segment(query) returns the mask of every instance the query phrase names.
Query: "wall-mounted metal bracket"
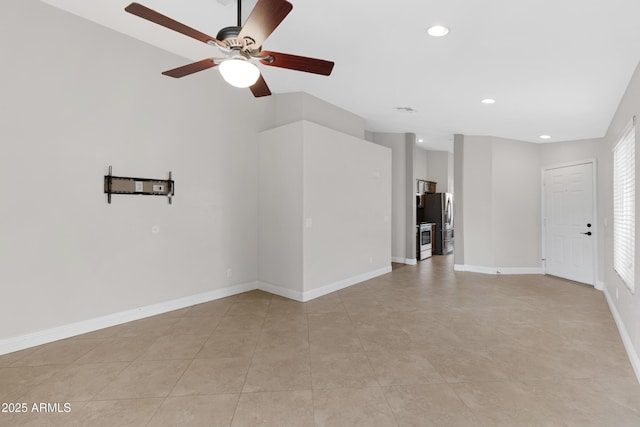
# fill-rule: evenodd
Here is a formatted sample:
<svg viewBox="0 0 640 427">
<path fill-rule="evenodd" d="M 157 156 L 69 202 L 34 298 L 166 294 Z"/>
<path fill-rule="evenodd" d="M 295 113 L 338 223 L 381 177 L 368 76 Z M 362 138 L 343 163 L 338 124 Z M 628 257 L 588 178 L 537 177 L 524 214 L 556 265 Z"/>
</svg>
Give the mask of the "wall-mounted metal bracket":
<svg viewBox="0 0 640 427">
<path fill-rule="evenodd" d="M 172 198 L 175 193 L 175 184 L 173 180 L 171 171 L 169 171 L 169 176 L 167 180 L 129 177 L 112 176 L 112 167 L 109 165 L 109 174 L 104 177 L 104 193 L 107 194 L 107 200 L 110 205 L 111 201 L 111 194 L 118 194 L 152 195 L 168 197 L 169 204 L 172 204 Z"/>
</svg>

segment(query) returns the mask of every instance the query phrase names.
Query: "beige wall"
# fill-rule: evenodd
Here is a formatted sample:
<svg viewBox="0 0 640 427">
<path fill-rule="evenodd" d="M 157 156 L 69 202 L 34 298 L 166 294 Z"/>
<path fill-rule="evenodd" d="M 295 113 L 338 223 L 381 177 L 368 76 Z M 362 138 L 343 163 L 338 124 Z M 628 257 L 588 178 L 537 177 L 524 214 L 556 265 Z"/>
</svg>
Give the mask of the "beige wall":
<svg viewBox="0 0 640 427">
<path fill-rule="evenodd" d="M 392 212 L 391 216 L 392 224 L 392 256 L 395 262 L 403 262 L 408 258 L 415 258 L 415 254 L 412 256 L 407 256 L 406 249 L 406 243 L 407 237 L 406 232 L 407 226 L 406 209 L 407 203 L 406 154 L 406 147 L 405 134 L 395 133 L 383 133 L 375 132 L 368 135 L 369 140 L 392 150 Z M 415 186 L 410 187 L 415 193 Z"/>
<path fill-rule="evenodd" d="M 264 288 L 280 295 L 304 301 L 390 270 L 391 256 L 391 149 L 324 127 L 309 121 L 300 121 L 263 132 L 259 137 L 259 196 L 258 213 L 259 279 L 265 282 Z"/>
<path fill-rule="evenodd" d="M 428 180 L 428 151 L 415 145 L 413 148 L 413 168 L 416 179 Z M 418 189 L 414 182 L 413 189 L 414 187 L 414 192 Z"/>
<path fill-rule="evenodd" d="M 464 256 L 465 264 L 486 267 L 496 267 L 495 260 L 493 232 L 493 205 L 492 176 L 492 138 L 488 137 L 470 136 L 464 136 L 464 174 L 462 183 L 464 190 L 464 215 L 463 220 L 464 234 L 456 233 L 456 242 L 464 238 Z M 454 251 L 460 250 L 457 247 Z"/>
<path fill-rule="evenodd" d="M 604 228 L 604 245 L 605 249 L 604 270 L 605 289 L 609 300 L 613 306 L 616 319 L 622 327 L 621 334 L 628 352 L 632 355 L 632 361 L 638 378 L 640 378 L 640 239 L 636 237 L 635 260 L 635 290 L 634 294 L 621 281 L 613 269 L 612 244 L 612 195 L 613 191 L 611 167 L 612 161 L 612 149 L 620 138 L 624 128 L 635 116 L 640 118 L 640 66 L 634 74 L 615 114 L 604 140 L 604 147 L 602 153 L 602 174 L 605 189 L 599 199 L 599 203 L 607 224 Z M 636 149 L 636 193 L 640 188 L 640 150 Z M 638 207 L 640 197 L 636 196 L 636 230 L 638 230 L 640 211 Z M 640 137 L 636 120 L 636 142 Z"/>
<path fill-rule="evenodd" d="M 463 261 L 456 268 L 489 273 L 530 273 L 541 272 L 540 176 L 539 145 L 493 137 L 465 135 L 455 148 L 463 147 L 460 162 L 463 166 L 462 177 L 462 191 L 456 198 L 457 219 L 462 222 L 464 232 L 456 232 L 456 251 L 465 251 L 457 255 L 456 262 Z"/>
<path fill-rule="evenodd" d="M 291 110 L 303 105 L 302 113 L 320 123 L 331 123 L 341 131 L 335 133 L 353 139 L 364 134 L 363 119 L 304 94 L 255 99 L 249 91 L 229 87 L 212 69 L 178 80 L 163 77 L 160 72 L 185 60 L 35 0 L 8 0 L 0 3 L 0 24 L 7 33 L 21 36 L 0 38 L 3 61 L 14 66 L 0 68 L 0 141 L 2 152 L 0 156 L 0 281 L 4 293 L 0 301 L 0 353 L 255 288 L 259 285 L 258 203 L 259 171 L 257 138 L 260 132 L 290 118 Z M 113 195 L 113 204 L 106 204 L 102 180 L 111 164 L 115 175 L 163 178 L 172 170 L 177 192 L 172 206 L 164 197 Z M 370 270 L 386 262 L 382 253 L 359 253 Z M 293 269 L 287 279 L 292 284 L 302 273 Z M 275 206 L 279 213 L 290 214 L 286 206 Z M 390 256 L 390 244 L 379 249 Z M 284 160 L 274 155 L 275 167 Z M 381 222 L 388 213 L 375 216 Z"/>
<path fill-rule="evenodd" d="M 427 151 L 427 180 L 433 181 L 437 183 L 436 192 L 454 192 L 453 183 L 453 154 L 446 151 L 431 151 Z"/>
<path fill-rule="evenodd" d="M 262 132 L 258 137 L 258 152 L 259 150 L 257 191 L 258 199 L 258 233 L 256 241 L 258 246 L 259 262 L 258 276 L 264 283 L 291 291 L 291 297 L 302 300 L 303 284 L 303 253 L 302 249 L 303 239 L 303 131 L 304 123 L 300 121 Z"/>
<path fill-rule="evenodd" d="M 510 268 L 541 268 L 541 171 L 539 159 L 539 145 L 494 138 L 492 146 L 492 207 L 493 243 L 495 258 L 495 266 L 506 271 Z"/>
<path fill-rule="evenodd" d="M 305 120 L 333 129 L 345 134 L 361 139 L 365 139 L 365 122 L 363 118 L 308 94 L 301 92 L 280 94 L 272 98 L 274 118 L 272 125 L 274 127 Z"/>
<path fill-rule="evenodd" d="M 304 290 L 306 294 L 317 295 L 322 288 L 329 289 L 340 284 L 343 280 L 374 274 L 391 268 L 391 161 L 391 150 L 310 122 L 304 122 L 303 174 L 303 214 L 305 225 L 303 234 L 304 270 Z"/>
<path fill-rule="evenodd" d="M 249 91 L 236 91 L 207 71 L 181 80 L 168 79 L 159 72 L 185 60 L 34 0 L 7 0 L 0 5 L 0 25 L 5 33 L 20 36 L 0 38 L 4 66 L 0 72 L 0 121 L 0 191 L 2 198 L 0 205 L 0 277 L 3 293 L 0 303 L 0 339 L 15 336 L 257 280 L 256 216 L 257 154 L 254 135 L 271 119 L 269 101 L 256 101 Z M 163 178 L 172 170 L 177 185 L 173 206 L 164 197 L 115 195 L 109 206 L 103 193 L 103 177 L 111 164 L 115 175 Z M 160 233 L 151 232 L 156 225 Z"/>
</svg>

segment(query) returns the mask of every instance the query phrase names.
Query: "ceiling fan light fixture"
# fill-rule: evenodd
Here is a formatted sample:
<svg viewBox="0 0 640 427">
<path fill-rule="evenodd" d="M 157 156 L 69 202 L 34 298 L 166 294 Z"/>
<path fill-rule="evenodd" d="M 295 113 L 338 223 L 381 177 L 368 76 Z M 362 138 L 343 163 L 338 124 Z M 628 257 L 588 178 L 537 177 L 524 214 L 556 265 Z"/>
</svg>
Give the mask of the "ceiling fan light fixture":
<svg viewBox="0 0 640 427">
<path fill-rule="evenodd" d="M 236 57 L 237 58 L 231 58 L 221 63 L 218 68 L 222 76 L 226 82 L 235 87 L 242 88 L 246 88 L 251 86 L 256 83 L 260 75 L 260 72 L 257 66 L 251 62 L 245 59 Z"/>
</svg>

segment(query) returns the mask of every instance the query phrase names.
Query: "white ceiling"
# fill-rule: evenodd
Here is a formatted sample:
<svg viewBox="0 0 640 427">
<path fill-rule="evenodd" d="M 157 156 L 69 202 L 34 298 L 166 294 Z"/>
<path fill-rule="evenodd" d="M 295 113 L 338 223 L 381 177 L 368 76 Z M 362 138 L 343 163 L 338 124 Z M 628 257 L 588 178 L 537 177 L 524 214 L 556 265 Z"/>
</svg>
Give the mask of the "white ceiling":
<svg viewBox="0 0 640 427">
<path fill-rule="evenodd" d="M 540 143 L 539 135 L 551 134 L 551 142 L 599 137 L 603 136 L 640 58 L 640 0 L 412 0 L 377 1 L 365 0 L 291 0 L 294 9 L 263 45 L 264 49 L 336 61 L 333 73 L 328 77 L 264 66 L 260 68 L 273 93 L 304 91 L 363 117 L 369 130 L 384 132 L 412 132 L 424 140 L 425 149 L 452 150 L 453 134 L 488 135 Z M 124 12 L 129 0 L 41 0 L 63 9 L 185 57 L 185 62 L 168 63 L 160 72 L 206 58 L 220 56 L 217 49 Z M 236 0 L 138 0 L 139 3 L 214 37 L 220 28 L 236 24 Z M 426 36 L 426 28 L 437 23 L 451 27 L 449 35 L 440 39 Z M 257 0 L 245 0 L 242 4 L 245 19 Z M 480 100 L 489 97 L 497 99 L 494 105 L 481 105 Z M 220 79 L 217 69 L 202 71 Z M 411 107 L 415 112 L 400 112 L 396 107 Z"/>
</svg>

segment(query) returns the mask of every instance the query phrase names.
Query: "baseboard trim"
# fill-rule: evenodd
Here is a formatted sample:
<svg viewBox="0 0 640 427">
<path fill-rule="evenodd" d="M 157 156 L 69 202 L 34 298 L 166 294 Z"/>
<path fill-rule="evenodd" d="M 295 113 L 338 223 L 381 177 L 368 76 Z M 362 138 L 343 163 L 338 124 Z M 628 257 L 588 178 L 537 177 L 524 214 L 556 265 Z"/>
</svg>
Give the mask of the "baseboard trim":
<svg viewBox="0 0 640 427">
<path fill-rule="evenodd" d="M 610 310 L 613 316 L 629 359 L 637 378 L 637 379 L 640 384 L 640 355 L 635 348 L 622 319 L 606 286 L 603 287 L 604 294 Z"/>
<path fill-rule="evenodd" d="M 606 287 L 605 288 L 605 283 L 601 281 L 597 280 L 594 286 L 596 290 L 604 291 Z"/>
<path fill-rule="evenodd" d="M 454 264 L 454 271 L 462 271 L 486 274 L 491 274 L 496 275 L 500 274 L 511 275 L 543 275 L 545 271 L 540 267 L 487 267 L 483 266 Z"/>
<path fill-rule="evenodd" d="M 257 289 L 259 283 L 251 282 L 214 290 L 186 297 L 176 299 L 94 318 L 52 328 L 11 338 L 0 340 L 0 355 L 9 353 L 94 331 L 132 321 L 203 303 Z"/>
<path fill-rule="evenodd" d="M 391 260 L 392 262 L 397 263 L 405 264 L 410 265 L 415 265 L 417 264 L 417 260 L 415 258 L 413 259 L 404 258 L 400 257 L 392 257 Z"/>
<path fill-rule="evenodd" d="M 2 355 L 106 328 L 160 314 L 258 289 L 287 298 L 301 302 L 305 302 L 379 276 L 391 272 L 393 268 L 390 266 L 362 274 L 349 278 L 306 292 L 298 292 L 267 283 L 258 281 L 235 285 L 198 294 L 107 315 L 72 323 L 15 337 L 0 340 L 0 355 Z"/>
<path fill-rule="evenodd" d="M 297 291 L 281 287 L 270 283 L 258 281 L 257 284 L 257 288 L 263 291 L 290 299 L 300 302 L 304 302 L 304 296 L 302 292 Z"/>
<path fill-rule="evenodd" d="M 393 267 L 389 266 L 383 268 L 365 273 L 335 282 L 303 293 L 303 302 L 309 301 L 316 298 L 335 292 L 353 285 L 391 272 Z"/>
</svg>

